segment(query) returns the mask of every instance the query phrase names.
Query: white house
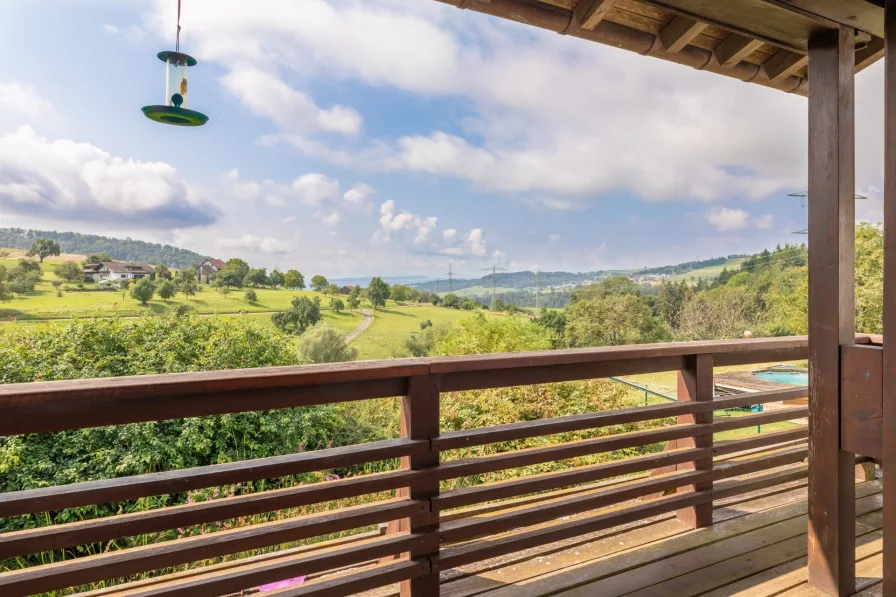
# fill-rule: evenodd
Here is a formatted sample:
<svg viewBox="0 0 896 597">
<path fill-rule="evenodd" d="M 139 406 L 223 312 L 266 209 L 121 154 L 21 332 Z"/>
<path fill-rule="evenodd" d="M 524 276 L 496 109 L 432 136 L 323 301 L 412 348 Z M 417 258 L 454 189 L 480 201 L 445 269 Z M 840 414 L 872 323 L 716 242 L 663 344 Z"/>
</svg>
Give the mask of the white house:
<svg viewBox="0 0 896 597">
<path fill-rule="evenodd" d="M 131 279 L 136 279 L 148 276 L 154 273 L 153 267 L 148 264 L 137 262 L 108 261 L 94 264 L 85 264 L 82 270 L 85 276 L 90 276 L 96 281 Z"/>
</svg>

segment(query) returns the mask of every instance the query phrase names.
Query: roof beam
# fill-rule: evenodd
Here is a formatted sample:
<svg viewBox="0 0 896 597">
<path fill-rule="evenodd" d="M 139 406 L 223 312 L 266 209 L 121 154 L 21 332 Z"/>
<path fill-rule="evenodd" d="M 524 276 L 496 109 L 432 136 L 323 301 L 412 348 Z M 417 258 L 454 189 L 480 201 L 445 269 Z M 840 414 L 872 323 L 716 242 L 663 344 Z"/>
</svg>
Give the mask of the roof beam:
<svg viewBox="0 0 896 597">
<path fill-rule="evenodd" d="M 615 5 L 618 0 L 580 0 L 574 11 L 575 17 L 581 29 L 594 30 L 598 25 Z"/>
<path fill-rule="evenodd" d="M 716 59 L 721 66 L 728 67 L 732 67 L 738 63 L 761 46 L 764 42 L 738 34 L 730 33 L 719 45 L 714 52 Z"/>
<path fill-rule="evenodd" d="M 782 49 L 766 61 L 762 67 L 767 77 L 773 82 L 777 82 L 783 80 L 792 75 L 808 64 L 808 56 Z"/>
<path fill-rule="evenodd" d="M 709 24 L 678 15 L 673 18 L 661 31 L 659 35 L 662 43 L 667 52 L 676 53 L 680 51 L 701 33 Z"/>
<path fill-rule="evenodd" d="M 859 72 L 883 57 L 885 53 L 884 42 L 883 38 L 874 37 L 863 47 L 855 51 L 855 71 Z"/>
</svg>

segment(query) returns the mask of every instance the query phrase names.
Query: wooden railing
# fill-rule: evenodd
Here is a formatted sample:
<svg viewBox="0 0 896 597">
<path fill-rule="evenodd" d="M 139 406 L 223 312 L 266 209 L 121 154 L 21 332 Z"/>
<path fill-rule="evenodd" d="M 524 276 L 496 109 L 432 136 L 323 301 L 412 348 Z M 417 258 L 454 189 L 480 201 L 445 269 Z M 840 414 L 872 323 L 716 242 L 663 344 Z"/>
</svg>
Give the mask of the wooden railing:
<svg viewBox="0 0 896 597">
<path fill-rule="evenodd" d="M 799 338 L 682 343 L 512 354 L 349 363 L 345 364 L 68 381 L 0 386 L 0 435 L 8 436 L 139 422 L 402 396 L 402 438 L 210 466 L 0 494 L 0 517 L 46 512 L 306 473 L 401 458 L 399 470 L 0 534 L 0 561 L 196 525 L 386 492 L 397 496 L 366 504 L 76 558 L 0 573 L 0 596 L 12 597 L 92 584 L 112 579 L 132 580 L 89 593 L 103 596 L 222 595 L 301 575 L 310 580 L 276 595 L 346 595 L 397 582 L 413 597 L 437 596 L 439 571 L 672 511 L 695 528 L 711 524 L 713 501 L 806 477 L 807 430 L 804 426 L 714 444 L 715 433 L 808 417 L 806 406 L 714 419 L 714 411 L 806 397 L 806 387 L 713 399 L 712 372 L 715 366 L 786 361 L 807 358 L 807 339 Z M 440 393 L 576 380 L 679 370 L 679 402 L 439 433 Z M 677 449 L 441 492 L 443 481 L 676 440 Z M 439 460 L 449 450 L 677 417 L 677 424 L 459 460 Z M 386 524 L 396 533 L 370 532 L 223 562 L 225 557 Z M 179 572 L 138 577 L 143 573 L 179 567 Z M 316 581 L 312 576 L 336 571 Z"/>
</svg>

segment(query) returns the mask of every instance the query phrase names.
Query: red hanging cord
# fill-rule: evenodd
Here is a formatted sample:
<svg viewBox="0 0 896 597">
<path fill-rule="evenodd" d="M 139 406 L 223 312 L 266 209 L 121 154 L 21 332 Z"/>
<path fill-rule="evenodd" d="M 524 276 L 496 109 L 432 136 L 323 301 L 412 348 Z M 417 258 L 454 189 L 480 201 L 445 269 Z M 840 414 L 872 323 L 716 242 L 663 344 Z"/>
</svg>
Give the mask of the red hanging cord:
<svg viewBox="0 0 896 597">
<path fill-rule="evenodd" d="M 181 28 L 180 22 L 181 14 L 181 0 L 178 0 L 177 7 L 178 5 L 177 16 L 177 21 L 176 44 L 176 51 L 179 52 L 179 40 Z"/>
</svg>

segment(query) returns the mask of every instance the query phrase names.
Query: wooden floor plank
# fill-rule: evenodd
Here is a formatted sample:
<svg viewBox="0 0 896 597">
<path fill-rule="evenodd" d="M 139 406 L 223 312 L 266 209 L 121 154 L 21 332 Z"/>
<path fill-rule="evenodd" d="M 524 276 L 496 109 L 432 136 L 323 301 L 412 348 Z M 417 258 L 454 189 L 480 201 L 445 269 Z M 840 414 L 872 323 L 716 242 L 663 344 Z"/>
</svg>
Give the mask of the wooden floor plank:
<svg viewBox="0 0 896 597">
<path fill-rule="evenodd" d="M 757 574 L 706 593 L 701 597 L 763 597 L 769 595 L 778 595 L 785 591 L 799 587 L 807 582 L 807 557 L 803 557 L 780 565 Z M 856 553 L 859 560 L 878 554 L 882 548 L 882 534 L 879 530 L 862 536 L 857 541 Z"/>
<path fill-rule="evenodd" d="M 724 585 L 759 574 L 786 562 L 790 562 L 806 556 L 808 547 L 806 534 L 803 530 L 799 535 L 790 539 L 678 576 L 670 580 L 627 594 L 627 597 L 664 597 L 668 595 L 679 595 L 683 596 L 700 595 Z M 883 525 L 879 510 L 870 515 L 858 518 L 856 526 L 857 542 L 863 546 L 880 538 L 877 532 Z M 762 592 L 753 587 L 750 596 L 761 597 L 777 594 Z M 791 587 L 798 586 L 795 582 Z"/>
<path fill-rule="evenodd" d="M 744 534 L 753 533 L 750 537 L 737 543 L 742 551 L 728 555 L 724 559 L 759 548 L 770 543 L 782 541 L 805 532 L 807 507 L 805 501 L 747 516 L 643 547 L 644 548 L 555 573 L 549 572 L 533 580 L 499 588 L 485 594 L 489 597 L 536 597 L 556 593 L 565 597 L 598 595 L 622 595 L 644 587 L 645 572 L 648 566 L 659 574 L 651 584 L 682 573 L 681 560 L 687 558 L 689 552 L 704 548 L 710 558 L 718 558 L 725 544 Z M 868 513 L 880 507 L 880 483 L 868 483 L 857 487 L 857 494 L 862 502 L 861 513 Z M 786 524 L 783 529 L 774 529 L 775 536 L 760 531 Z M 620 574 L 638 568 L 638 574 Z M 562 592 L 565 587 L 581 587 Z"/>
<path fill-rule="evenodd" d="M 881 595 L 881 584 L 883 568 L 882 543 L 881 539 L 881 552 L 856 563 L 856 587 L 858 594 L 864 596 Z M 828 597 L 827 595 L 805 584 L 803 584 L 793 589 L 780 594 L 781 597 Z"/>
</svg>

